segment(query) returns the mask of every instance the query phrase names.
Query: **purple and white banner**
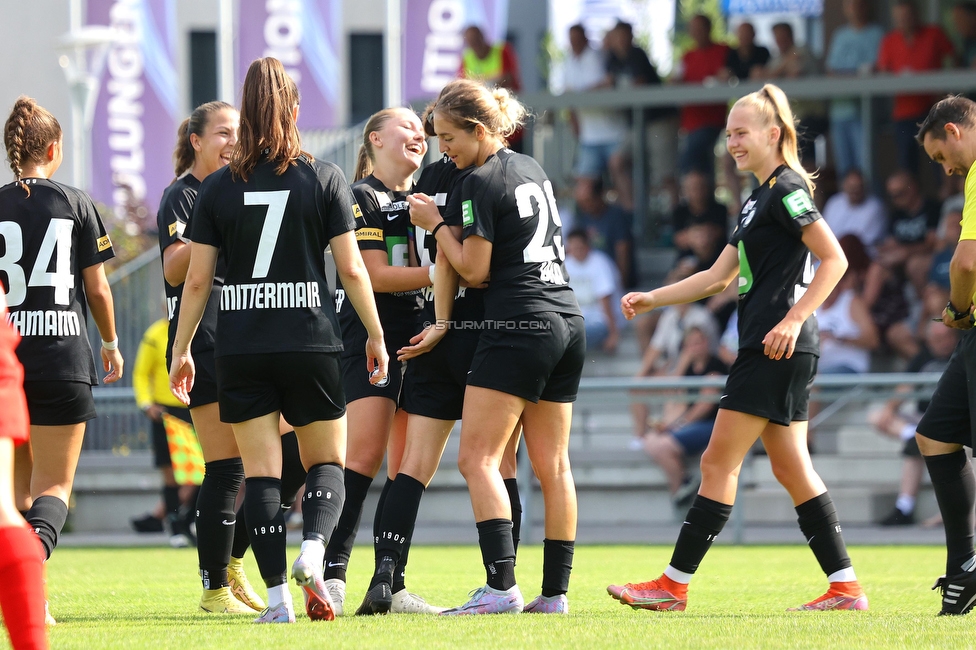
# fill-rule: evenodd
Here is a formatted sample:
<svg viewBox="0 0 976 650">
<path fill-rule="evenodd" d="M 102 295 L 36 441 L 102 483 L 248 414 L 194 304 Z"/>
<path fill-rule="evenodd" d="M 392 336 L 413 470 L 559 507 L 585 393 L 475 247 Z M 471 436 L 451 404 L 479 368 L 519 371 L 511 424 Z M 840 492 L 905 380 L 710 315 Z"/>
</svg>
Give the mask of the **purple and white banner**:
<svg viewBox="0 0 976 650">
<path fill-rule="evenodd" d="M 91 194 L 95 200 L 110 205 L 119 219 L 132 215 L 151 219 L 155 215 L 162 192 L 174 177 L 172 157 L 180 120 L 178 78 L 175 66 L 177 40 L 176 21 L 176 0 L 87 0 L 87 24 L 112 26 L 116 31 L 119 39 L 110 47 L 100 82 L 92 129 Z"/>
<path fill-rule="evenodd" d="M 507 27 L 508 0 L 402 0 L 403 32 L 400 40 L 403 44 L 402 68 L 403 98 L 409 102 L 435 97 L 444 85 L 456 77 L 461 64 L 461 55 L 463 48 L 463 30 L 470 25 L 480 26 L 488 42 L 495 43 L 504 40 Z"/>
<path fill-rule="evenodd" d="M 238 96 L 249 66 L 256 59 L 270 56 L 279 59 L 298 86 L 301 97 L 301 107 L 298 123 L 301 129 L 324 129 L 338 126 L 341 72 L 339 54 L 339 45 L 341 37 L 341 3 L 334 0 L 240 0 L 237 4 L 237 49 L 236 54 L 237 90 Z"/>
</svg>

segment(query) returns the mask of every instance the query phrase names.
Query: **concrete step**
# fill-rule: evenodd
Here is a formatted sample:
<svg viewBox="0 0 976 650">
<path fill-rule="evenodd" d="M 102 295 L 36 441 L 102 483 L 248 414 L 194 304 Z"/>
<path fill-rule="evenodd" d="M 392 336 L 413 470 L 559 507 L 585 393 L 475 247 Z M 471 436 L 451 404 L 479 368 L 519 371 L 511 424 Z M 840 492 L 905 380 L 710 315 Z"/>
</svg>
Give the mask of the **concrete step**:
<svg viewBox="0 0 976 650">
<path fill-rule="evenodd" d="M 873 426 L 866 424 L 860 425 L 845 425 L 837 429 L 838 453 L 845 454 L 862 454 L 866 453 L 881 454 L 899 454 L 904 443 L 877 432 Z"/>
</svg>

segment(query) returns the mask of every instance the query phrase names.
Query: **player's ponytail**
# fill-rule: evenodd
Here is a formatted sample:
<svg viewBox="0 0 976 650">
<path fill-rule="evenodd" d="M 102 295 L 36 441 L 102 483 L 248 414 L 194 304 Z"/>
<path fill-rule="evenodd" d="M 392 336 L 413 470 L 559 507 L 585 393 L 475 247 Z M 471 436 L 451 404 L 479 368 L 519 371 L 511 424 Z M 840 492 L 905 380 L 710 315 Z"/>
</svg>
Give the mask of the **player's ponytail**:
<svg viewBox="0 0 976 650">
<path fill-rule="evenodd" d="M 493 117 L 494 126 L 498 135 L 507 139 L 524 123 L 527 112 L 523 105 L 506 89 L 501 87 L 495 87 L 490 91 L 497 106 L 497 112 Z"/>
<path fill-rule="evenodd" d="M 488 134 L 504 141 L 514 133 L 524 122 L 527 116 L 527 111 L 515 97 L 506 89 L 498 87 L 490 89 L 480 82 L 468 79 L 458 79 L 447 84 L 442 90 L 437 99 L 428 106 L 424 113 L 425 130 L 430 134 L 433 113 L 437 111 L 454 124 L 467 131 L 472 131 L 480 123 Z"/>
<path fill-rule="evenodd" d="M 223 101 L 211 101 L 197 107 L 178 127 L 176 144 L 173 155 L 174 169 L 177 178 L 193 167 L 196 153 L 192 145 L 191 135 L 202 137 L 213 115 L 219 111 L 228 109 L 235 110 L 233 106 Z"/>
<path fill-rule="evenodd" d="M 263 156 L 276 163 L 275 173 L 281 175 L 302 156 L 311 161 L 313 157 L 301 149 L 301 139 L 293 113 L 300 102 L 297 86 L 286 72 L 282 63 L 274 57 L 266 57 L 252 62 L 246 75 L 242 91 L 239 137 L 230 165 L 232 174 L 245 180 Z"/>
<path fill-rule="evenodd" d="M 62 130 L 58 121 L 50 112 L 38 105 L 34 99 L 26 96 L 19 96 L 4 126 L 4 141 L 8 160 L 16 180 L 20 181 L 23 175 L 23 170 L 26 165 L 43 161 L 48 147 L 52 142 L 60 141 L 62 137 Z M 30 195 L 30 191 L 26 184 L 20 183 L 26 192 Z"/>
<path fill-rule="evenodd" d="M 778 126 L 781 131 L 778 148 L 787 166 L 800 175 L 812 196 L 815 188 L 814 179 L 815 175 L 805 170 L 799 160 L 798 138 L 794 117 L 785 94 L 778 86 L 771 84 L 765 84 L 760 90 L 749 94 L 737 100 L 736 105 L 747 105 L 753 108 L 764 126 Z"/>
<path fill-rule="evenodd" d="M 375 160 L 375 154 L 370 136 L 371 133 L 381 130 L 389 119 L 394 115 L 398 108 L 385 108 L 372 115 L 367 121 L 364 127 L 361 144 L 358 153 L 353 182 L 358 181 L 370 175 L 373 171 Z"/>
</svg>

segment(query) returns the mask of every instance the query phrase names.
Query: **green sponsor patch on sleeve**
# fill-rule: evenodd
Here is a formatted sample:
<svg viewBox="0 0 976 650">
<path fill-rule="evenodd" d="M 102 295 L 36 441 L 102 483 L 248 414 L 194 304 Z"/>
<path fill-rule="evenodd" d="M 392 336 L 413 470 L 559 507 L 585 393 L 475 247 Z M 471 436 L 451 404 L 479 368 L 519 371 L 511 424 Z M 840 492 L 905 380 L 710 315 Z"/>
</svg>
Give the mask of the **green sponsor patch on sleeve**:
<svg viewBox="0 0 976 650">
<path fill-rule="evenodd" d="M 783 203 L 792 218 L 796 218 L 802 215 L 810 212 L 814 210 L 814 206 L 810 198 L 808 193 L 801 189 L 799 189 L 783 197 Z"/>
<path fill-rule="evenodd" d="M 467 200 L 462 203 L 462 224 L 464 228 L 474 224 L 474 212 L 472 202 L 471 200 Z"/>
</svg>

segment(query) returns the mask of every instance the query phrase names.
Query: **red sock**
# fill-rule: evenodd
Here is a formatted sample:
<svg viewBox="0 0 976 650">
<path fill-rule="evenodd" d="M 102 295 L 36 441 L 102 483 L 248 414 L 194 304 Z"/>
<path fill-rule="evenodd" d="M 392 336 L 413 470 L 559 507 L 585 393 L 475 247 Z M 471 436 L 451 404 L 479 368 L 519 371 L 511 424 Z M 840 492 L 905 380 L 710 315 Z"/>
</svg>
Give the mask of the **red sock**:
<svg viewBox="0 0 976 650">
<path fill-rule="evenodd" d="M 0 602 L 6 627 L 14 649 L 46 650 L 48 646 L 45 627 L 45 598 L 43 580 L 43 566 L 44 552 L 36 535 L 27 527 L 0 528 Z"/>
</svg>

